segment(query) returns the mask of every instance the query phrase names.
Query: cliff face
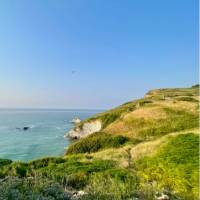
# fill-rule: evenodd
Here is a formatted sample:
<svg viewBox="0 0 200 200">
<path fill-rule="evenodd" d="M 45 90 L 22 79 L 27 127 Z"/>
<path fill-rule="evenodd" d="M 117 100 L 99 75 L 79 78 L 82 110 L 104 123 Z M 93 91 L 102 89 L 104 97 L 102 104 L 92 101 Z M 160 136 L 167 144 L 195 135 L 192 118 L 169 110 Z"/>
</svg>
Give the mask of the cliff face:
<svg viewBox="0 0 200 200">
<path fill-rule="evenodd" d="M 85 122 L 82 126 L 78 126 L 73 129 L 69 131 L 70 132 L 66 134 L 66 137 L 69 137 L 73 139 L 79 139 L 87 136 L 93 133 L 98 132 L 102 129 L 102 125 L 101 120 L 96 120 L 89 122 Z"/>
</svg>

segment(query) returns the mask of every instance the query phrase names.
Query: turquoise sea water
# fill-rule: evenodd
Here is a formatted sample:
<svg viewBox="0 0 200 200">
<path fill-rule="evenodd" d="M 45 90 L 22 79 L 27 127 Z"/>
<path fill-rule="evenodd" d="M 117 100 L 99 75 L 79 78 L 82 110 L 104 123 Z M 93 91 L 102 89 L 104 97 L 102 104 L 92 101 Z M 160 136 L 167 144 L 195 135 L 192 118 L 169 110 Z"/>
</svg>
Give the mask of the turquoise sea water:
<svg viewBox="0 0 200 200">
<path fill-rule="evenodd" d="M 74 117 L 78 117 L 82 120 L 91 116 L 101 111 L 96 110 L 31 110 L 19 109 L 21 110 L 13 109 L 0 109 L 0 158 L 5 158 L 15 160 L 27 161 L 43 157 L 50 156 L 56 156 L 63 155 L 64 151 L 64 148 L 68 146 L 70 142 L 69 140 L 63 137 L 65 133 L 69 131 L 74 126 L 70 122 Z M 22 128 L 26 126 L 31 128 L 25 131 Z"/>
</svg>

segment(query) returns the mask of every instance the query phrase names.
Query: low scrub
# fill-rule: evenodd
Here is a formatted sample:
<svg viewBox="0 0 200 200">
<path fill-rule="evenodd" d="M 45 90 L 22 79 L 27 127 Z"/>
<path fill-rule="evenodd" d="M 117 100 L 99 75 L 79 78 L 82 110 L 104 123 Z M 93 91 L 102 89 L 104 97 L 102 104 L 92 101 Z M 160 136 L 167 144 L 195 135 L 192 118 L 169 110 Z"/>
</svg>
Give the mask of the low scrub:
<svg viewBox="0 0 200 200">
<path fill-rule="evenodd" d="M 93 199 L 100 200 L 118 200 L 133 199 L 136 193 L 136 188 L 138 183 L 137 178 L 135 174 L 127 170 L 123 169 L 116 169 L 114 170 L 107 170 L 107 171 L 92 175 L 87 189 L 87 193 L 89 193 L 82 199 L 85 200 L 95 200 Z"/>
<path fill-rule="evenodd" d="M 137 162 L 137 166 L 138 174 L 140 178 L 140 183 L 141 191 L 145 191 L 148 187 L 149 183 L 154 183 L 151 186 L 151 191 L 166 191 L 170 194 L 174 193 L 180 199 L 189 200 L 193 200 L 198 199 L 198 191 L 199 187 L 198 178 L 198 169 L 199 165 L 198 161 L 199 149 L 199 139 L 198 135 L 190 134 L 186 134 L 184 135 L 180 135 L 170 139 L 168 143 L 161 148 L 157 153 L 157 154 L 151 157 L 147 157 L 138 161 Z"/>
<path fill-rule="evenodd" d="M 119 147 L 128 141 L 128 138 L 125 137 L 120 135 L 115 136 L 105 133 L 101 132 L 97 132 L 97 133 L 91 135 L 76 142 L 69 146 L 69 147 L 67 150 L 66 154 L 86 153 L 90 153 L 95 152 L 101 149 L 110 148 L 117 148 Z"/>
<path fill-rule="evenodd" d="M 34 200 L 38 199 L 45 200 L 70 200 L 70 199 L 67 193 L 65 192 L 63 187 L 57 183 L 53 181 L 41 177 L 33 178 L 34 179 L 27 178 L 23 178 L 11 177 L 8 179 L 0 184 L 0 199 L 3 200 Z"/>
<path fill-rule="evenodd" d="M 17 196 L 10 199 L 27 199 L 25 198 L 28 193 L 38 194 L 36 196 L 43 193 L 40 186 L 48 187 L 50 191 L 51 186 L 53 192 L 54 186 L 57 187 L 57 186 L 63 190 L 66 187 L 72 188 L 76 190 L 83 189 L 89 182 L 91 174 L 97 174 L 112 169 L 116 169 L 116 162 L 107 160 L 88 159 L 83 156 L 68 156 L 67 158 L 59 161 L 57 158 L 48 158 L 33 161 L 41 164 L 34 167 L 33 162 L 26 163 L 18 162 L 14 162 L 11 164 L 0 168 L 0 175 L 2 172 L 2 177 L 3 183 L 0 183 L 0 194 L 4 191 L 8 192 L 9 195 L 12 195 L 12 191 L 7 190 L 6 187 L 9 188 L 13 187 L 16 191 L 21 197 L 21 191 L 27 190 L 27 193 L 24 193 L 24 198 L 17 198 Z M 51 199 L 55 199 L 53 197 L 51 198 L 49 194 L 46 195 Z M 34 184 L 32 188 L 28 186 L 30 184 Z M 33 190 L 38 190 L 38 193 L 36 192 Z M 60 198 L 55 198 L 56 199 Z"/>
<path fill-rule="evenodd" d="M 0 167 L 11 164 L 13 162 L 11 160 L 7 159 L 0 159 Z"/>
</svg>

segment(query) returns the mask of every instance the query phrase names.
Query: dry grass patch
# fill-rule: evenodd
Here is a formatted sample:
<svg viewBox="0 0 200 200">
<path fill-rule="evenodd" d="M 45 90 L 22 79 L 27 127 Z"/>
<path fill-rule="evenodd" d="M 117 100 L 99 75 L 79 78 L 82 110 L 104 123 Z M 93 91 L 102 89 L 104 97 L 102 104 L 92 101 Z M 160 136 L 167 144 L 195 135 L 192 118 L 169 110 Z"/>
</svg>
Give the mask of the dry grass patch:
<svg viewBox="0 0 200 200">
<path fill-rule="evenodd" d="M 184 110 L 184 111 L 193 113 L 197 112 L 197 107 L 198 103 L 193 102 L 181 101 L 158 101 L 157 104 L 158 106 L 170 108 L 178 111 L 179 109 L 179 111 Z"/>
<path fill-rule="evenodd" d="M 123 133 L 124 136 L 128 136 L 129 135 L 125 133 L 128 133 L 130 131 L 129 127 L 125 126 L 124 127 L 124 123 L 122 119 L 121 121 L 117 121 L 109 125 L 104 131 L 108 133 L 118 135 Z"/>
<path fill-rule="evenodd" d="M 123 119 L 123 120 L 128 121 L 129 119 L 134 117 L 135 118 L 144 118 L 145 120 L 152 119 L 165 119 L 167 117 L 165 112 L 161 109 L 163 108 L 157 107 L 142 107 L 144 108 L 140 108 L 132 112 L 125 115 Z"/>
</svg>

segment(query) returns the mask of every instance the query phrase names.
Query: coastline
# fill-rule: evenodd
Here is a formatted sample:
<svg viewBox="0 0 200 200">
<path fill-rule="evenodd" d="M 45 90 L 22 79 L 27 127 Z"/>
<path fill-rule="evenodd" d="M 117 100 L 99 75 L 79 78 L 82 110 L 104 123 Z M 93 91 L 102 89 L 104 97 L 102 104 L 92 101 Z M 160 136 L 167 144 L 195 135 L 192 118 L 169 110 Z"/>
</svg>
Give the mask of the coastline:
<svg viewBox="0 0 200 200">
<path fill-rule="evenodd" d="M 45 110 L 39 110 L 13 109 L 15 110 L 10 109 L 8 111 L 5 109 L 0 110 L 0 134 L 1 138 L 0 143 L 0 157 L 17 161 L 28 161 L 50 156 L 64 156 L 64 150 L 67 146 L 71 144 L 70 138 L 63 138 L 64 134 L 70 130 L 74 127 L 70 122 L 75 116 L 79 116 L 83 119 L 87 119 L 87 118 L 92 116 L 99 112 L 99 110 L 80 110 L 82 111 L 74 110 L 59 111 L 53 110 L 49 111 Z M 27 126 L 31 128 L 25 131 L 20 128 Z"/>
</svg>

